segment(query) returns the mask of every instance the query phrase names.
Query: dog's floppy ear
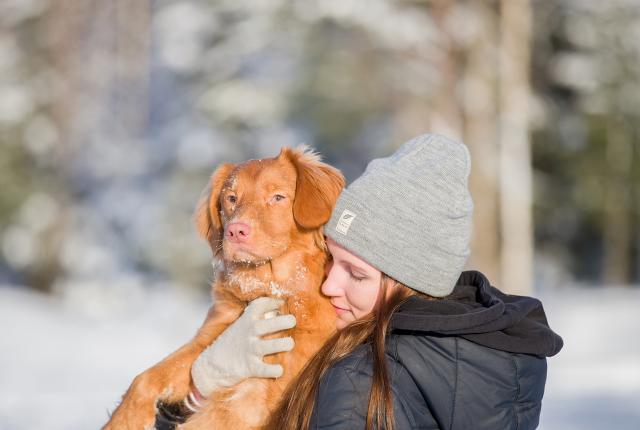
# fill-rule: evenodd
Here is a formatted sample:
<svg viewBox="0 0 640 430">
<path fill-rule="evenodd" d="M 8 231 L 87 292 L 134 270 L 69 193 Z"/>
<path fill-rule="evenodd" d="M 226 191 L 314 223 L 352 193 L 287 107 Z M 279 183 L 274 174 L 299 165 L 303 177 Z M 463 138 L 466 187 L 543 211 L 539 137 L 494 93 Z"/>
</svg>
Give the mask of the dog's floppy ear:
<svg viewBox="0 0 640 430">
<path fill-rule="evenodd" d="M 295 167 L 297 172 L 296 191 L 293 206 L 293 213 L 295 221 L 303 228 L 311 229 L 320 227 L 330 219 L 332 210 L 345 183 L 344 177 L 338 169 L 320 161 L 320 156 L 304 145 L 295 149 L 283 148 L 279 157 L 287 157 Z"/>
<path fill-rule="evenodd" d="M 219 198 L 225 181 L 233 170 L 236 165 L 227 163 L 217 168 L 210 178 L 209 182 L 203 191 L 196 207 L 194 218 L 199 235 L 207 240 L 213 251 L 216 256 L 221 250 L 221 241 L 223 234 L 223 228 L 220 213 L 221 208 Z"/>
</svg>

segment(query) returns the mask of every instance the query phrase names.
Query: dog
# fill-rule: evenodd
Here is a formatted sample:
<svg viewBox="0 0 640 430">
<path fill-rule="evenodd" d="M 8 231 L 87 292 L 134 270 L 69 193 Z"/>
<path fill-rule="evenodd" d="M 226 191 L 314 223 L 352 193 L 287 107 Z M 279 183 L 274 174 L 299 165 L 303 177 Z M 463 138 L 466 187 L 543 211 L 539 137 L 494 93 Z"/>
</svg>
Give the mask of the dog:
<svg viewBox="0 0 640 430">
<path fill-rule="evenodd" d="M 256 429 L 265 424 L 270 412 L 274 409 L 286 387 L 335 330 L 335 312 L 327 297 L 320 292 L 328 256 L 322 230 L 344 185 L 344 178 L 338 170 L 322 162 L 316 153 L 304 146 L 293 149 L 284 147 L 275 158 L 250 160 L 241 164 L 223 164 L 213 174 L 198 204 L 194 218 L 199 234 L 208 241 L 219 269 L 212 287 L 213 303 L 202 326 L 192 340 L 159 363 L 136 377 L 103 430 L 140 430 L 154 427 L 157 402 L 178 403 L 188 395 L 191 381 L 190 368 L 201 352 L 241 315 L 248 302 L 262 296 L 280 297 L 285 303 L 280 311 L 296 316 L 297 326 L 285 332 L 294 338 L 295 348 L 289 352 L 265 356 L 266 363 L 280 363 L 284 369 L 284 375 L 276 379 L 250 378 L 232 387 L 215 391 L 205 405 L 180 426 L 181 430 L 212 428 L 225 429 Z"/>
</svg>

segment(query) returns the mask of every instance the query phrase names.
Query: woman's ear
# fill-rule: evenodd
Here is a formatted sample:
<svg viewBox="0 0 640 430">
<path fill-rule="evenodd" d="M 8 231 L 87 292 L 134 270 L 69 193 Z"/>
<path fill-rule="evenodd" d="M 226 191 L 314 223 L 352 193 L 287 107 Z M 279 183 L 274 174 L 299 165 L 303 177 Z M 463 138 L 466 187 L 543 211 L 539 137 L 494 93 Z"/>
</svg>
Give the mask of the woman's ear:
<svg viewBox="0 0 640 430">
<path fill-rule="evenodd" d="M 295 221 L 302 227 L 308 229 L 318 228 L 324 224 L 330 219 L 332 210 L 345 183 L 344 177 L 338 169 L 320 161 L 320 156 L 303 145 L 295 149 L 283 148 L 279 157 L 287 157 L 292 163 L 296 169 L 297 174 L 295 198 L 293 204 L 293 213 Z"/>
<path fill-rule="evenodd" d="M 220 203 L 220 195 L 225 182 L 235 167 L 235 165 L 227 163 L 217 168 L 210 178 L 209 182 L 203 191 L 197 204 L 194 216 L 197 230 L 199 235 L 207 240 L 212 249 L 214 256 L 218 254 L 222 249 L 221 242 L 223 235 L 224 228 L 220 215 L 221 206 Z"/>
</svg>

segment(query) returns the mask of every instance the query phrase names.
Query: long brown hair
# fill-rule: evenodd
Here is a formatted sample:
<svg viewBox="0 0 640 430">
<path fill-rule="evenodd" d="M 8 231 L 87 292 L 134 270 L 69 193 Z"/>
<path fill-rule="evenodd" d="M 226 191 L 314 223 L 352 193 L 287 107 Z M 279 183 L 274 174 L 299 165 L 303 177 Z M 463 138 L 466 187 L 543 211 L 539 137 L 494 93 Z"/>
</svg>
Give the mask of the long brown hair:
<svg viewBox="0 0 640 430">
<path fill-rule="evenodd" d="M 303 369 L 296 379 L 290 382 L 279 404 L 270 417 L 265 429 L 272 430 L 306 430 L 309 426 L 321 378 L 331 366 L 354 350 L 358 346 L 365 343 L 370 344 L 373 364 L 373 374 L 366 421 L 366 430 L 380 429 L 393 430 L 393 407 L 389 377 L 385 362 L 385 344 L 388 327 L 392 314 L 402 302 L 412 295 L 418 295 L 430 297 L 411 289 L 383 274 L 381 281 L 381 286 L 376 305 L 373 311 L 364 317 L 354 321 L 333 335 Z M 387 299 L 387 291 L 393 288 L 391 295 Z"/>
</svg>

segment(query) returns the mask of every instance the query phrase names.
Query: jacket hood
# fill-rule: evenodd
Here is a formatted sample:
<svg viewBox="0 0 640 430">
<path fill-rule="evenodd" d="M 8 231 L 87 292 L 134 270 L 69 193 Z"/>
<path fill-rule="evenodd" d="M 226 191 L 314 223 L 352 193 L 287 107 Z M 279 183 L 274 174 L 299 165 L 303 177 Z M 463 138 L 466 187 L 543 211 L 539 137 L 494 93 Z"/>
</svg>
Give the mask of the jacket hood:
<svg viewBox="0 0 640 430">
<path fill-rule="evenodd" d="M 532 354 L 548 358 L 558 353 L 563 345 L 562 338 L 550 329 L 542 304 L 538 299 L 524 296 L 508 295 L 491 286 L 487 278 L 479 271 L 464 271 L 460 276 L 451 295 L 439 300 L 431 300 L 416 296 L 411 297 L 401 304 L 392 316 L 390 328 L 393 332 L 407 331 L 427 333 L 446 336 L 459 336 L 478 344 L 507 352 Z"/>
</svg>

